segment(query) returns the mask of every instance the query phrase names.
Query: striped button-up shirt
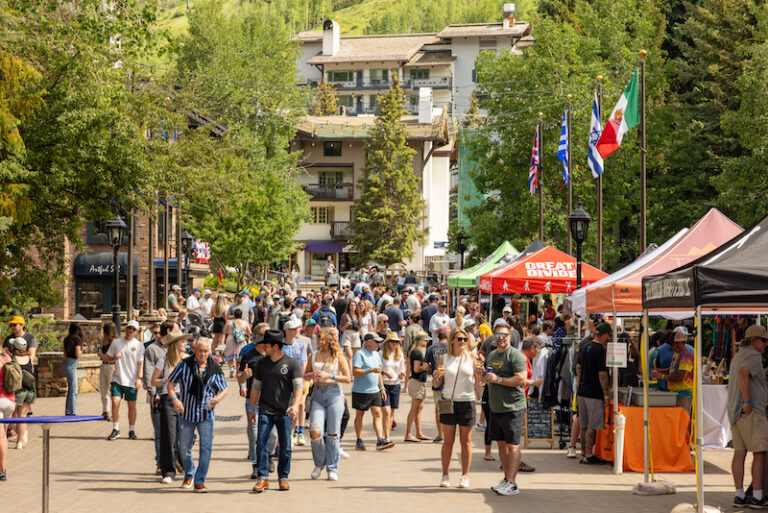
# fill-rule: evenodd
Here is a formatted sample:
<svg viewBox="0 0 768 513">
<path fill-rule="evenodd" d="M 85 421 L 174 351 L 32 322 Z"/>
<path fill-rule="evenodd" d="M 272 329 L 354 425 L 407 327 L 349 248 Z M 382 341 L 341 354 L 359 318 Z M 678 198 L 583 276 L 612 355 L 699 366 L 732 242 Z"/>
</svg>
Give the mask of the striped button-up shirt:
<svg viewBox="0 0 768 513">
<path fill-rule="evenodd" d="M 189 390 L 192 379 L 192 373 L 188 364 L 183 360 L 174 369 L 169 377 L 169 381 L 180 384 L 180 391 L 179 398 L 182 402 L 184 409 L 182 418 L 187 421 L 197 423 L 205 421 L 213 414 L 213 410 L 206 409 L 205 405 L 220 392 L 228 388 L 223 374 L 217 374 L 213 376 L 206 383 L 207 373 L 207 369 L 202 373 L 202 378 L 205 383 L 203 390 L 202 399 L 199 404 L 195 397 L 191 394 Z"/>
</svg>

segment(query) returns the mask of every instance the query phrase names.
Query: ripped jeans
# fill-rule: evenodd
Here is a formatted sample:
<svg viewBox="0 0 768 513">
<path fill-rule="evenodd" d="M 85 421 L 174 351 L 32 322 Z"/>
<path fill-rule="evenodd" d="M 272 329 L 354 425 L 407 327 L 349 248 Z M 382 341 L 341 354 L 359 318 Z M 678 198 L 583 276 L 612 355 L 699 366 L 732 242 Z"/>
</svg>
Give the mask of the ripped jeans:
<svg viewBox="0 0 768 513">
<path fill-rule="evenodd" d="M 312 406 L 310 414 L 310 428 L 311 446 L 314 463 L 316 467 L 326 467 L 329 472 L 338 472 L 341 421 L 344 411 L 344 403 L 342 393 L 338 383 L 325 386 L 315 386 L 312 396 Z M 320 433 L 316 439 L 314 433 Z"/>
</svg>

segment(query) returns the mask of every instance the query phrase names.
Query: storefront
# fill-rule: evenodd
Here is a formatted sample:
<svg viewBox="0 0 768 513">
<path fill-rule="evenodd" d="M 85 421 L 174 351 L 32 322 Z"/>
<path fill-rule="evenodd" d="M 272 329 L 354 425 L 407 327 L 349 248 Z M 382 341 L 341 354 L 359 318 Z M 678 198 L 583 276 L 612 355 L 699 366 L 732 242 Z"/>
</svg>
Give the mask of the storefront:
<svg viewBox="0 0 768 513">
<path fill-rule="evenodd" d="M 75 279 L 75 312 L 89 319 L 99 318 L 101 314 L 111 312 L 113 299 L 113 281 L 114 277 L 113 252 L 86 252 L 78 255 L 74 260 L 73 271 Z M 119 304 L 124 308 L 127 304 L 127 252 L 120 252 L 118 256 L 119 292 Z M 138 258 L 133 256 L 133 302 L 136 302 L 138 267 Z"/>
<path fill-rule="evenodd" d="M 305 252 L 305 266 L 302 271 L 302 275 L 312 280 L 324 280 L 325 276 L 325 268 L 329 259 L 340 273 L 348 272 L 351 268 L 350 253 L 344 251 L 349 247 L 349 242 L 327 241 L 321 241 L 307 241 Z"/>
</svg>

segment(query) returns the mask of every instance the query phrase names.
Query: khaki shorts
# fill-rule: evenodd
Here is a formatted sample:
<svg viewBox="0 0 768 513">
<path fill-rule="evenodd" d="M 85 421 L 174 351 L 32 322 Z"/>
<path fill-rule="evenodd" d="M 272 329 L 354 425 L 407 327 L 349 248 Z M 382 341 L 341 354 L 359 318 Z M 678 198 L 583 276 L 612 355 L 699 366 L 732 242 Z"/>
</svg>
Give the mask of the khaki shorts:
<svg viewBox="0 0 768 513">
<path fill-rule="evenodd" d="M 753 412 L 747 415 L 742 413 L 736 423 L 731 425 L 733 445 L 734 450 L 745 450 L 749 452 L 763 452 L 768 451 L 768 420 L 764 415 Z"/>
<path fill-rule="evenodd" d="M 408 384 L 408 393 L 412 399 L 419 399 L 424 400 L 426 397 L 427 387 L 427 383 L 423 382 L 413 379 L 409 379 Z"/>
<path fill-rule="evenodd" d="M 434 403 L 435 413 L 439 413 L 438 407 L 438 403 L 442 398 L 442 391 L 438 391 L 432 390 L 433 399 Z"/>
</svg>

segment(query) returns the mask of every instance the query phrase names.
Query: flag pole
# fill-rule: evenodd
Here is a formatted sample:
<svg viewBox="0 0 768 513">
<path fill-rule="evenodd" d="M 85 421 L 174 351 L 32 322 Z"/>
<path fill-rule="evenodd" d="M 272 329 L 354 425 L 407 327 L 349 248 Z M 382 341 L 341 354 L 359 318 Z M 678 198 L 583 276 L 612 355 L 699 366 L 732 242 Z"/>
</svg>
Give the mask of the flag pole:
<svg viewBox="0 0 768 513">
<path fill-rule="evenodd" d="M 544 237 L 543 212 L 543 143 L 543 113 L 539 111 L 538 133 L 539 161 L 537 173 L 537 181 L 539 196 L 539 239 L 543 242 Z"/>
<path fill-rule="evenodd" d="M 646 219 L 646 155 L 647 151 L 646 144 L 646 124 L 645 101 L 645 58 L 647 53 L 644 49 L 639 52 L 640 58 L 640 82 L 639 86 L 640 106 L 640 152 L 641 160 L 640 164 L 641 180 L 640 189 L 641 214 L 640 233 L 641 242 L 640 253 L 644 252 L 647 246 Z"/>
<path fill-rule="evenodd" d="M 571 121 L 572 105 L 571 103 L 572 95 L 568 93 L 567 98 L 566 131 L 568 144 L 567 148 L 568 190 L 568 208 L 569 216 L 573 210 L 572 205 L 573 195 L 571 166 L 572 166 L 571 151 Z M 572 239 L 570 231 L 570 223 L 567 223 L 568 227 L 567 248 L 568 254 L 572 256 Z"/>
<path fill-rule="evenodd" d="M 597 266 L 601 271 L 603 268 L 602 252 L 603 232 L 603 191 L 602 174 L 600 174 L 597 179 Z M 600 74 L 597 78 L 597 95 L 598 111 L 601 118 L 602 115 L 602 82 L 603 78 Z M 603 161 L 603 174 L 605 171 L 605 161 Z M 602 119 L 598 120 L 602 123 Z"/>
</svg>

